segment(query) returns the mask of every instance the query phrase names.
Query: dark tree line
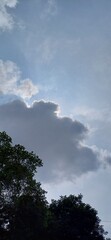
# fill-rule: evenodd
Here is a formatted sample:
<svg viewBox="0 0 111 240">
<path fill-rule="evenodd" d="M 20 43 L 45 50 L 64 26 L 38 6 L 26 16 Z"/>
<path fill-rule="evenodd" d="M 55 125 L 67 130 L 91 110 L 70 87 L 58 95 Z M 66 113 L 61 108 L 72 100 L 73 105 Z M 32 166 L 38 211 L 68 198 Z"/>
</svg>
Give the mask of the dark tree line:
<svg viewBox="0 0 111 240">
<path fill-rule="evenodd" d="M 12 139 L 4 132 L 0 132 L 0 240 L 41 240 L 45 239 L 52 240 L 106 240 L 105 236 L 106 234 L 103 228 L 100 224 L 100 220 L 95 209 L 89 205 L 82 202 L 82 195 L 75 196 L 73 195 L 68 196 L 63 196 L 58 200 L 52 200 L 51 205 L 46 201 L 45 192 L 41 187 L 40 183 L 37 183 L 34 177 L 38 167 L 42 166 L 42 162 L 40 158 L 32 152 L 28 152 L 23 146 L 19 145 L 12 145 Z"/>
</svg>

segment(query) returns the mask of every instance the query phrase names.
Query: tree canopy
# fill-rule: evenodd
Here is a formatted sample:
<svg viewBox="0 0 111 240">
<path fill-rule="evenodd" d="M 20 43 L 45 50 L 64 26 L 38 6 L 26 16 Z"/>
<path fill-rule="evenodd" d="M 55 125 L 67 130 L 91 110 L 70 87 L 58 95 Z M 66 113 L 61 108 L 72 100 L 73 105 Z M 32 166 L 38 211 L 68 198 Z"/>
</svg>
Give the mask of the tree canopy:
<svg viewBox="0 0 111 240">
<path fill-rule="evenodd" d="M 50 221 L 49 228 L 49 234 L 52 240 L 57 240 L 55 239 L 68 240 L 78 239 L 83 240 L 91 240 L 95 239 L 102 240 L 104 239 L 105 232 L 103 228 L 100 224 L 100 220 L 97 215 L 97 211 L 88 204 L 83 203 L 82 199 L 82 195 L 81 194 L 77 196 L 72 195 L 68 196 L 61 196 L 59 200 L 52 200 L 52 202 L 49 207 L 52 217 Z"/>
<path fill-rule="evenodd" d="M 23 235 L 22 226 L 25 225 L 25 230 L 28 229 L 28 223 L 30 219 L 35 219 L 35 224 L 37 220 L 42 225 L 44 225 L 42 221 L 43 211 L 46 207 L 45 191 L 41 187 L 39 182 L 38 184 L 34 178 L 34 174 L 36 173 L 38 167 L 42 166 L 42 162 L 40 158 L 32 152 L 28 152 L 23 146 L 19 145 L 13 145 L 12 140 L 5 132 L 1 132 L 0 135 L 0 235 L 5 239 L 23 239 L 19 236 L 24 236 L 24 240 L 29 238 L 27 234 Z M 36 208 L 34 209 L 35 204 Z M 39 225 L 39 230 L 40 228 L 40 224 Z M 17 236 L 15 236 L 17 232 Z"/>
<path fill-rule="evenodd" d="M 13 145 L 12 140 L 5 132 L 0 132 L 0 239 L 3 240 L 37 240 L 37 239 L 41 240 L 45 239 L 52 240 L 105 240 L 105 232 L 103 228 L 100 224 L 100 220 L 98 216 L 97 211 L 88 204 L 85 204 L 82 200 L 82 196 L 81 194 L 77 196 L 72 195 L 68 196 L 61 196 L 59 200 L 52 200 L 51 204 L 47 203 L 45 195 L 45 191 L 41 188 L 41 184 L 34 179 L 34 176 L 37 171 L 37 168 L 42 166 L 42 161 L 37 155 L 32 152 L 28 152 L 23 146 L 19 145 Z"/>
</svg>

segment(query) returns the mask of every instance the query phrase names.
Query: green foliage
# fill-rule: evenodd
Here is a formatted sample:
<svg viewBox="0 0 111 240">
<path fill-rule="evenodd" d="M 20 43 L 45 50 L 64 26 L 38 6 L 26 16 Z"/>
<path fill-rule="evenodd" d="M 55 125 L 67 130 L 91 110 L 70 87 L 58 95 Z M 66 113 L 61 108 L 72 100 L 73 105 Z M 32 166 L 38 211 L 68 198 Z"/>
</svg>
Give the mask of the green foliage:
<svg viewBox="0 0 111 240">
<path fill-rule="evenodd" d="M 45 201 L 42 200 L 40 196 L 39 197 L 37 193 L 37 196 L 32 197 L 32 196 L 27 195 L 20 197 L 16 204 L 16 208 L 14 210 L 14 218 L 13 216 L 10 220 L 10 232 L 11 240 L 27 240 L 34 239 L 32 240 L 39 239 L 43 239 L 45 233 L 46 225 L 46 210 L 47 212 L 46 206 L 47 206 Z"/>
<path fill-rule="evenodd" d="M 22 194 L 28 191 L 30 192 L 36 185 L 36 183 L 33 177 L 38 167 L 42 166 L 42 161 L 32 152 L 29 153 L 23 146 L 19 145 L 17 145 L 13 146 L 11 138 L 4 132 L 0 133 L 0 193 L 4 198 L 5 196 L 5 201 L 11 201 Z"/>
<path fill-rule="evenodd" d="M 33 177 L 36 172 L 38 167 L 42 166 L 42 160 L 32 152 L 28 152 L 23 146 L 19 145 L 13 145 L 12 140 L 5 132 L 1 132 L 0 135 L 0 234 L 2 237 L 2 239 L 16 239 L 15 235 L 15 225 L 17 232 L 21 227 L 21 222 L 25 225 L 27 230 L 29 228 L 23 219 L 28 220 L 25 216 L 29 214 L 32 219 L 34 215 L 29 211 L 32 203 L 33 209 L 36 204 L 35 212 L 39 211 L 38 217 L 41 211 L 45 210 L 46 206 L 45 191 L 41 189 L 40 184 L 41 183 L 37 183 Z M 20 224 L 18 229 L 17 221 Z M 17 239 L 21 239 L 20 235 L 18 234 L 19 238 Z M 43 218 L 41 218 L 41 223 L 42 222 Z M 22 215 L 19 214 L 21 211 Z M 11 237 L 14 235 L 15 238 Z M 28 210 L 28 205 L 30 207 Z M 29 239 L 25 237 L 24 239 Z M 19 218 L 18 216 L 22 216 Z M 37 216 L 36 219 L 37 221 Z"/>
<path fill-rule="evenodd" d="M 69 197 L 65 196 L 61 196 L 58 201 L 52 199 L 52 203 L 48 205 L 45 196 L 45 191 L 41 188 L 41 184 L 36 182 L 34 176 L 36 172 L 38 167 L 42 166 L 42 162 L 40 158 L 32 152 L 28 152 L 23 146 L 19 145 L 12 145 L 12 139 L 4 132 L 0 132 L 0 240 L 42 240 L 46 239 L 51 240 L 105 240 L 105 233 L 103 228 L 100 224 L 100 219 L 98 218 L 97 211 L 88 204 L 83 203 L 82 199 L 82 195 L 75 196 L 71 194 Z"/>
<path fill-rule="evenodd" d="M 104 238 L 105 233 L 101 225 L 100 226 L 100 221 L 97 215 L 97 211 L 94 209 L 89 205 L 82 202 L 82 195 L 78 195 L 77 197 L 73 195 L 68 196 L 70 197 L 63 196 L 58 201 L 52 200 L 52 202 L 49 209 L 50 209 L 51 215 L 49 223 L 49 239 L 54 240 L 74 240 L 78 239 L 83 240 L 95 240 L 95 239 L 99 240 L 103 240 Z"/>
</svg>

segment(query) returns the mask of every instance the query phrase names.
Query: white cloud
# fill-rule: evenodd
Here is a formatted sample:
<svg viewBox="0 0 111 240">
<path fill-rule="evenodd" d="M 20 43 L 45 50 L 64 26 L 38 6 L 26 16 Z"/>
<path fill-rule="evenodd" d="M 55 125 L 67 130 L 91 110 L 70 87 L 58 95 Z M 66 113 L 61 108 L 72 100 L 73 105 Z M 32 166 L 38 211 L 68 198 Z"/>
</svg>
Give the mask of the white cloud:
<svg viewBox="0 0 111 240">
<path fill-rule="evenodd" d="M 56 41 L 52 41 L 54 40 L 50 38 L 46 38 L 38 47 L 37 50 L 37 54 L 41 55 L 40 56 L 40 61 L 43 63 L 49 64 L 54 58 L 56 54 L 58 46 L 58 42 Z"/>
<path fill-rule="evenodd" d="M 44 39 L 40 42 L 36 48 L 36 52 L 35 49 L 35 46 L 33 46 L 34 48 L 34 54 L 36 53 L 36 56 L 39 56 L 38 59 L 39 62 L 42 63 L 49 64 L 54 60 L 55 60 L 58 55 L 58 54 L 62 56 L 66 53 L 68 58 L 69 55 L 70 57 L 75 56 L 76 58 L 76 56 L 80 50 L 80 39 L 76 39 L 70 40 L 72 39 L 66 39 L 66 40 L 62 38 L 56 39 L 52 37 L 48 36 L 44 36 Z M 35 34 L 34 37 L 35 39 Z"/>
<path fill-rule="evenodd" d="M 47 0 L 47 2 L 45 8 L 42 13 L 41 16 L 41 18 L 45 19 L 43 18 L 49 18 L 51 16 L 55 16 L 57 13 L 57 5 L 56 0 Z"/>
<path fill-rule="evenodd" d="M 5 30 L 7 29 L 10 30 L 13 28 L 14 22 L 13 17 L 7 12 L 7 8 L 12 8 L 16 7 L 18 1 L 16 0 L 0 0 L 0 29 Z"/>
<path fill-rule="evenodd" d="M 21 79 L 21 73 L 19 69 L 15 63 L 11 61 L 7 61 L 5 62 L 1 60 L 0 61 L 0 93 L 5 94 L 13 94 L 19 96 L 24 99 L 29 98 L 30 98 L 38 92 L 38 87 L 32 83 L 33 82 L 29 79 Z"/>
<path fill-rule="evenodd" d="M 89 121 L 110 121 L 111 119 L 110 109 L 106 108 L 102 109 L 97 109 L 85 106 L 79 106 L 74 108 L 73 112 L 74 118 L 75 116 L 77 117 L 81 117 L 88 120 Z"/>
<path fill-rule="evenodd" d="M 104 166 L 104 162 L 110 164 L 111 155 L 107 152 L 103 152 L 98 149 L 93 147 L 87 146 L 83 144 L 88 132 L 87 128 L 81 123 L 77 121 L 73 121 L 71 118 L 65 117 L 58 117 L 57 113 L 58 107 L 55 103 L 42 101 L 36 102 L 29 108 L 21 101 L 15 101 L 4 105 L 0 106 L 0 131 L 5 130 L 13 139 L 15 143 L 19 143 L 25 146 L 28 150 L 32 150 L 38 154 L 42 158 L 44 165 L 39 171 L 40 180 L 45 182 L 65 180 L 71 180 L 84 174 L 86 174 L 91 171 L 95 171 L 101 167 L 99 166 Z"/>
</svg>

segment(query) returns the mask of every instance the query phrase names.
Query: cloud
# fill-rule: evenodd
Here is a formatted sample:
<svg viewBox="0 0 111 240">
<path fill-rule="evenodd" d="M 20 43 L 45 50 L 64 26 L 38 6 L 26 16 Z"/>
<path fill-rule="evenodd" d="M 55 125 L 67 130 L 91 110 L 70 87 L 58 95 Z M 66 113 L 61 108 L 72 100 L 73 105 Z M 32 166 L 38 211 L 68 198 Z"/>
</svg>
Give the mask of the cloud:
<svg viewBox="0 0 111 240">
<path fill-rule="evenodd" d="M 5 130 L 13 139 L 15 143 L 19 143 L 25 146 L 28 150 L 32 150 L 38 154 L 43 161 L 44 166 L 39 171 L 39 175 L 40 181 L 47 182 L 51 182 L 65 180 L 71 180 L 75 178 L 75 177 L 79 177 L 91 171 L 95 171 L 100 168 L 100 166 L 104 165 L 104 162 L 110 162 L 111 157 L 108 153 L 104 152 L 100 152 L 96 147 L 90 147 L 83 144 L 89 130 L 81 123 L 77 121 L 73 121 L 71 118 L 65 117 L 58 117 L 58 107 L 55 103 L 42 101 L 36 102 L 29 108 L 25 105 L 25 103 L 18 100 L 4 105 L 0 106 L 0 131 Z"/>
<path fill-rule="evenodd" d="M 70 59 L 72 56 L 75 56 L 75 58 L 80 50 L 80 39 L 76 39 L 70 40 L 72 39 L 64 39 L 62 38 L 56 39 L 50 36 L 44 36 L 44 39 L 40 42 L 36 48 L 36 52 L 35 49 L 34 47 L 34 54 L 36 53 L 36 56 L 39 56 L 38 61 L 38 62 L 46 64 L 48 64 L 52 63 L 53 59 L 54 61 L 58 55 L 58 54 L 62 56 L 66 53 L 68 58 L 69 55 Z M 35 39 L 35 34 L 34 37 Z"/>
<path fill-rule="evenodd" d="M 47 2 L 45 8 L 42 13 L 41 15 L 41 19 L 43 19 L 46 18 L 44 19 L 51 17 L 51 16 L 55 16 L 57 13 L 57 5 L 56 0 L 47 0 Z"/>
<path fill-rule="evenodd" d="M 0 61 L 0 93 L 5 94 L 13 94 L 19 96 L 24 99 L 30 98 L 38 92 L 38 89 L 36 85 L 34 85 L 30 79 L 21 79 L 21 73 L 19 69 L 15 63 L 11 61 L 7 61 L 5 62 L 1 60 Z"/>
<path fill-rule="evenodd" d="M 8 30 L 6 29 L 11 30 L 13 28 L 14 22 L 13 17 L 7 12 L 7 8 L 12 8 L 16 7 L 18 1 L 16 0 L 0 0 L 0 29 L 4 30 Z"/>
<path fill-rule="evenodd" d="M 41 55 L 40 56 L 40 60 L 42 64 L 43 63 L 47 64 L 51 63 L 51 62 L 54 58 L 56 54 L 58 46 L 58 42 L 57 41 L 53 41 L 53 39 L 52 39 L 48 37 L 49 38 L 45 38 L 45 40 L 43 40 L 42 44 L 41 42 L 37 49 L 37 54 Z"/>
<path fill-rule="evenodd" d="M 99 109 L 93 108 L 86 106 L 78 106 L 76 107 L 72 110 L 73 114 L 71 114 L 72 119 L 73 117 L 73 116 L 86 121 L 86 120 L 91 122 L 95 121 L 100 123 L 99 124 L 104 122 L 111 123 L 111 110 L 109 106 L 109 108 L 107 107 L 101 109 L 101 108 Z"/>
</svg>

